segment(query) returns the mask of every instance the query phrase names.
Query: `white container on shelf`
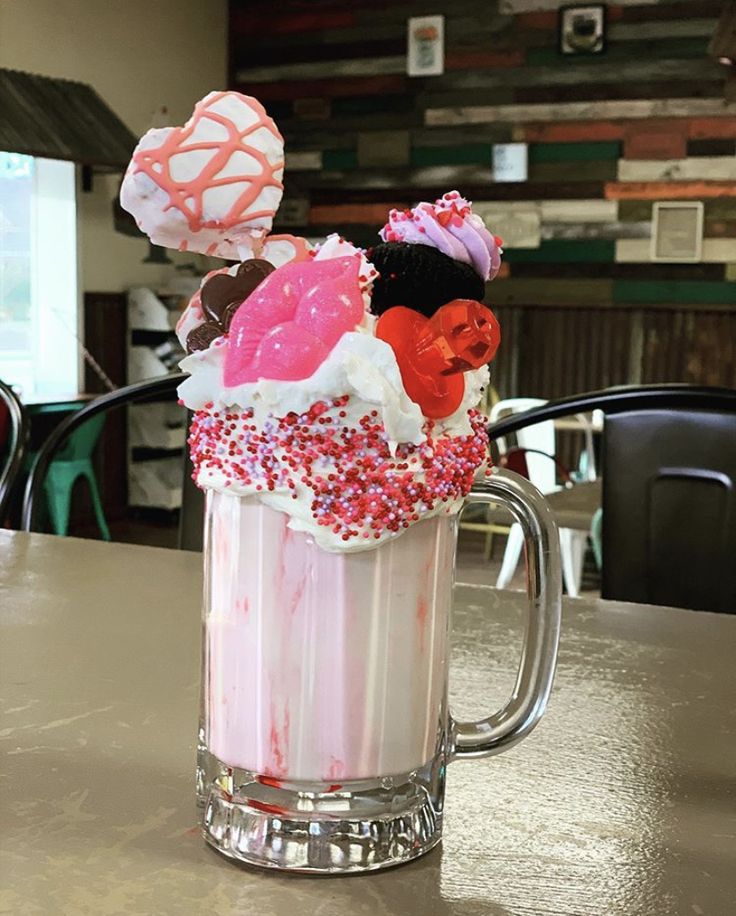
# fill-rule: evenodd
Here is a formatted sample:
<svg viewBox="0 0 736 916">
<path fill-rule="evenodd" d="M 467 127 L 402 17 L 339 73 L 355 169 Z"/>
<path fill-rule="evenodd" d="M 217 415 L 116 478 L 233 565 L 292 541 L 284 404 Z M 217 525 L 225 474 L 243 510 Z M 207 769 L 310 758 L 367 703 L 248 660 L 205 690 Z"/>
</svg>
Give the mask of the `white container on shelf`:
<svg viewBox="0 0 736 916">
<path fill-rule="evenodd" d="M 152 507 L 173 510 L 181 506 L 183 463 L 181 456 L 176 456 L 169 458 L 132 462 L 129 467 L 129 505 L 137 507 Z"/>
</svg>

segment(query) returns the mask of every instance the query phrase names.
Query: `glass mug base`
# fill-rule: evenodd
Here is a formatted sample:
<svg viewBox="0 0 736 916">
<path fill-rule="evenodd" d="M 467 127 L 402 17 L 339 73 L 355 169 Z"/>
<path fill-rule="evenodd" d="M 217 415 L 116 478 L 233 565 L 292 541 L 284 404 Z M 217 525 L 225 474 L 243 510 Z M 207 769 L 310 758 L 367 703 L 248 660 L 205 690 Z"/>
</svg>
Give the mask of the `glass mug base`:
<svg viewBox="0 0 736 916">
<path fill-rule="evenodd" d="M 396 866 L 425 854 L 440 841 L 445 767 L 442 753 L 419 769 L 389 777 L 349 780 L 334 784 L 306 781 L 284 781 L 226 765 L 200 744 L 197 774 L 197 798 L 202 809 L 201 824 L 205 841 L 224 856 L 249 865 L 299 873 L 328 874 L 358 873 Z"/>
</svg>

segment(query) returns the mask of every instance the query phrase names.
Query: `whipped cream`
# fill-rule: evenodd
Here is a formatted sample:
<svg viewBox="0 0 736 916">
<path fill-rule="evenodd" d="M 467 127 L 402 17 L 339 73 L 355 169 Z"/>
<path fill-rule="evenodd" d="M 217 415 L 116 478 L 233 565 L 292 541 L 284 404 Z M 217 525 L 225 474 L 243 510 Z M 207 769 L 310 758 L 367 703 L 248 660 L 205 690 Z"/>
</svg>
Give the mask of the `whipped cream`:
<svg viewBox="0 0 736 916">
<path fill-rule="evenodd" d="M 500 269 L 502 249 L 501 242 L 486 227 L 482 218 L 472 212 L 470 203 L 456 191 L 447 193 L 433 204 L 422 202 L 410 210 L 391 209 L 388 222 L 380 232 L 383 242 L 401 242 L 431 246 L 454 259 L 472 266 L 484 281 L 492 280 Z"/>
</svg>

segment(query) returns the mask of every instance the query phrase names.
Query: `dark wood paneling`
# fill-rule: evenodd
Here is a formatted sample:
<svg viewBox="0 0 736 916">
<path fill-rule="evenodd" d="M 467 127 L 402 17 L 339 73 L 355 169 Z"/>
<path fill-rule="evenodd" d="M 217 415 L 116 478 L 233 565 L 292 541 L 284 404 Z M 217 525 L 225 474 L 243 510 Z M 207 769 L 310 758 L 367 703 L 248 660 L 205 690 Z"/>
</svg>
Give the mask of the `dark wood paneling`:
<svg viewBox="0 0 736 916">
<path fill-rule="evenodd" d="M 125 384 L 127 375 L 126 347 L 127 335 L 127 302 L 125 294 L 88 292 L 84 297 L 84 340 L 87 348 L 109 377 L 113 384 L 119 387 Z M 111 518 L 124 515 L 127 504 L 127 424 L 124 410 L 116 410 L 108 414 L 96 459 L 98 480 L 106 513 Z M 107 388 L 90 366 L 85 363 L 85 390 L 94 393 L 105 393 Z"/>
</svg>

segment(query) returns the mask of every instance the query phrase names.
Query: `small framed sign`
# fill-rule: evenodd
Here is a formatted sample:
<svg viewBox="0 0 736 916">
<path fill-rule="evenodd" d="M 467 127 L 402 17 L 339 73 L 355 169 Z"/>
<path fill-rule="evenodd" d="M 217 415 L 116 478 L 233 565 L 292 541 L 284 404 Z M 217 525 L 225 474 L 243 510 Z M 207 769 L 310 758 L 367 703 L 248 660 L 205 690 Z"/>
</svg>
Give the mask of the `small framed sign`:
<svg viewBox="0 0 736 916">
<path fill-rule="evenodd" d="M 493 182 L 526 182 L 528 175 L 528 147 L 526 143 L 507 143 L 505 144 L 493 144 L 492 152 Z"/>
<path fill-rule="evenodd" d="M 407 70 L 408 76 L 419 76 L 440 75 L 444 73 L 444 15 L 413 17 L 408 20 Z"/>
<path fill-rule="evenodd" d="M 653 224 L 651 248 L 651 260 L 658 262 L 700 262 L 702 254 L 702 243 L 704 212 L 704 205 L 702 201 L 666 201 L 654 203 L 652 216 Z"/>
<path fill-rule="evenodd" d="M 558 29 L 558 40 L 560 52 L 564 55 L 591 55 L 604 53 L 606 45 L 606 6 L 602 4 L 563 5 L 559 10 Z"/>
</svg>

